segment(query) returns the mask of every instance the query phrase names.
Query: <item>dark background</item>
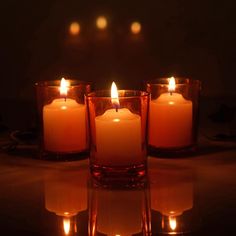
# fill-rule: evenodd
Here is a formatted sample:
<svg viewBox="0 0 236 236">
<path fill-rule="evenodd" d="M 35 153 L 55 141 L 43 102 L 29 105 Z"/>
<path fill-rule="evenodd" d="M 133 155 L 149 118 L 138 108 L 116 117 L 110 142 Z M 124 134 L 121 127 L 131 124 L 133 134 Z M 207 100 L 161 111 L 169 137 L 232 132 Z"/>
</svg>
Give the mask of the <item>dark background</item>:
<svg viewBox="0 0 236 236">
<path fill-rule="evenodd" d="M 203 85 L 202 95 L 206 97 L 218 97 L 233 96 L 235 92 L 236 38 L 236 22 L 235 18 L 236 4 L 234 0 L 219 1 L 209 0 L 190 1 L 186 0 L 168 0 L 138 1 L 131 0 L 123 1 L 119 0 L 107 1 L 54 0 L 26 1 L 9 0 L 1 3 L 1 42 L 0 46 L 1 72 L 0 98 L 3 105 L 1 114 L 3 118 L 9 120 L 8 112 L 11 106 L 4 109 L 4 101 L 30 102 L 34 101 L 34 83 L 39 80 L 54 80 L 66 76 L 94 82 L 96 88 L 109 88 L 112 80 L 116 81 L 119 89 L 141 89 L 143 81 L 162 76 L 184 76 L 201 80 Z M 108 19 L 108 30 L 102 39 L 95 27 L 95 20 L 98 15 L 105 15 Z M 129 31 L 130 22 L 137 19 L 142 25 L 142 33 L 134 39 Z M 77 39 L 68 34 L 68 27 L 72 21 L 78 21 L 81 26 L 81 31 Z"/>
</svg>

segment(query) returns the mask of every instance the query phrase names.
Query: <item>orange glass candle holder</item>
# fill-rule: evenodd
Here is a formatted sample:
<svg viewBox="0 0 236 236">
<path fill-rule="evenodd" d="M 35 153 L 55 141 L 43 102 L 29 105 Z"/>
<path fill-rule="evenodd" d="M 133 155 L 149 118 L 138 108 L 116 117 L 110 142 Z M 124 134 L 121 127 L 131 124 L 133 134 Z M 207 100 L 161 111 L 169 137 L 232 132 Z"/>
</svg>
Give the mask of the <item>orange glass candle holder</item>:
<svg viewBox="0 0 236 236">
<path fill-rule="evenodd" d="M 151 99 L 149 108 L 149 129 L 148 142 L 150 153 L 153 154 L 174 153 L 174 154 L 193 150 L 196 148 L 198 133 L 199 100 L 201 84 L 199 80 L 195 80 L 184 78 L 172 78 L 163 78 L 150 81 L 146 83 L 146 89 L 151 95 Z"/>
<path fill-rule="evenodd" d="M 85 82 L 74 80 L 57 80 L 55 81 L 43 81 L 36 83 L 36 90 L 39 119 L 41 135 L 40 140 L 40 157 L 42 158 L 56 160 L 68 160 L 81 158 L 81 154 L 88 152 L 87 117 L 86 107 L 84 101 L 84 95 L 89 92 L 91 92 L 91 84 Z"/>
<path fill-rule="evenodd" d="M 118 98 L 111 98 L 110 91 L 98 91 L 88 94 L 86 101 L 88 106 L 90 134 L 90 140 L 91 144 L 90 149 L 90 166 L 93 177 L 100 181 L 122 183 L 123 181 L 134 181 L 140 179 L 146 175 L 147 161 L 146 149 L 147 127 L 147 121 L 149 97 L 148 93 L 140 91 L 128 90 L 121 90 L 117 91 Z"/>
</svg>

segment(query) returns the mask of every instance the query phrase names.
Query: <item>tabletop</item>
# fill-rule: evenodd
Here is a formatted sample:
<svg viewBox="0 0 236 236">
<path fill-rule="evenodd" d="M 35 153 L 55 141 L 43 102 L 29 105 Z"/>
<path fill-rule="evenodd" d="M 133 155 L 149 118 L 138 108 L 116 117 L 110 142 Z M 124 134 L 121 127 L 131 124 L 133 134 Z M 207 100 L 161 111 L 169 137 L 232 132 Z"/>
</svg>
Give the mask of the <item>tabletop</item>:
<svg viewBox="0 0 236 236">
<path fill-rule="evenodd" d="M 236 146 L 234 142 L 216 142 L 202 137 L 199 142 L 199 148 L 193 155 L 182 158 L 168 158 L 148 156 L 148 181 L 144 187 L 131 189 L 115 189 L 103 188 L 93 184 L 93 181 L 89 174 L 89 159 L 66 162 L 57 162 L 38 159 L 33 151 L 23 152 L 10 152 L 2 149 L 0 155 L 0 210 L 0 222 L 2 235 L 14 235 L 19 233 L 26 235 L 86 235 L 94 233 L 94 235 L 146 235 L 178 234 L 199 235 L 233 235 L 235 218 L 236 196 Z"/>
</svg>

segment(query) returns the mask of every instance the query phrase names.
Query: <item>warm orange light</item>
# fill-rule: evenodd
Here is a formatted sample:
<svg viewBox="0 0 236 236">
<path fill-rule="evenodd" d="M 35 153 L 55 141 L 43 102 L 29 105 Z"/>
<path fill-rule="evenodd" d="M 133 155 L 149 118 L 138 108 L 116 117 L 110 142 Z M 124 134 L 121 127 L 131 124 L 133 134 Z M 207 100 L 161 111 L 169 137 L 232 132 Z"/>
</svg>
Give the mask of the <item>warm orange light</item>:
<svg viewBox="0 0 236 236">
<path fill-rule="evenodd" d="M 65 235 L 68 235 L 70 231 L 70 219 L 68 218 L 64 218 L 63 221 L 63 226 Z"/>
<path fill-rule="evenodd" d="M 96 21 L 96 25 L 98 29 L 103 30 L 107 28 L 107 19 L 103 16 L 99 16 Z"/>
<path fill-rule="evenodd" d="M 67 96 L 67 93 L 70 85 L 69 81 L 68 81 L 63 78 L 62 78 L 60 83 L 59 92 L 60 90 L 60 95 Z"/>
<path fill-rule="evenodd" d="M 177 226 L 177 222 L 175 217 L 173 216 L 169 216 L 169 225 L 172 231 L 173 230 L 174 231 L 175 230 Z"/>
<path fill-rule="evenodd" d="M 117 87 L 115 83 L 116 82 L 112 82 L 111 91 L 111 100 L 113 105 L 117 108 L 119 107 L 119 103 L 118 92 Z"/>
<path fill-rule="evenodd" d="M 175 79 L 176 78 L 173 77 L 169 78 L 169 80 L 168 91 L 171 92 L 175 91 L 175 87 L 176 87 L 175 83 Z"/>
<path fill-rule="evenodd" d="M 135 34 L 139 34 L 141 31 L 141 23 L 138 22 L 134 22 L 132 23 L 130 28 L 132 33 Z"/>
<path fill-rule="evenodd" d="M 70 24 L 69 31 L 71 35 L 78 35 L 80 32 L 80 24 L 77 22 L 73 22 Z"/>
</svg>

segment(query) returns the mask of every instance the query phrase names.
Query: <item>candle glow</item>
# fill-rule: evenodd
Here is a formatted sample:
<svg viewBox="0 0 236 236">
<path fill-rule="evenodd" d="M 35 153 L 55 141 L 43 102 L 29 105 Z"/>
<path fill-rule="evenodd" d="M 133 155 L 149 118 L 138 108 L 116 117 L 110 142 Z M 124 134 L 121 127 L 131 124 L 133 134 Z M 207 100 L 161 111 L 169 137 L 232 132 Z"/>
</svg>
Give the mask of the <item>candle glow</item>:
<svg viewBox="0 0 236 236">
<path fill-rule="evenodd" d="M 74 35 L 74 36 L 79 34 L 80 32 L 80 24 L 77 22 L 72 22 L 70 25 L 69 29 L 69 33 L 72 35 Z"/>
<path fill-rule="evenodd" d="M 141 23 L 137 22 L 132 22 L 130 29 L 133 34 L 139 34 L 141 31 Z"/>
<path fill-rule="evenodd" d="M 107 19 L 103 16 L 99 16 L 96 21 L 96 25 L 98 29 L 103 30 L 107 28 Z"/>
</svg>

